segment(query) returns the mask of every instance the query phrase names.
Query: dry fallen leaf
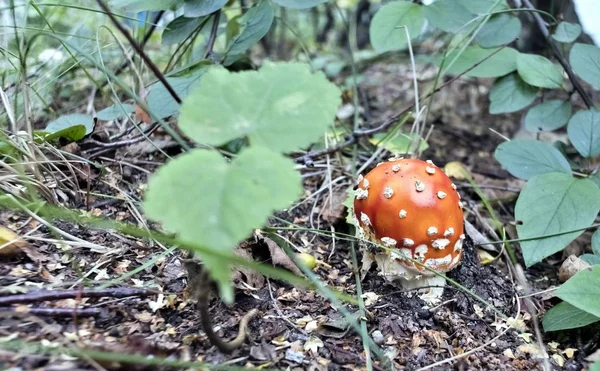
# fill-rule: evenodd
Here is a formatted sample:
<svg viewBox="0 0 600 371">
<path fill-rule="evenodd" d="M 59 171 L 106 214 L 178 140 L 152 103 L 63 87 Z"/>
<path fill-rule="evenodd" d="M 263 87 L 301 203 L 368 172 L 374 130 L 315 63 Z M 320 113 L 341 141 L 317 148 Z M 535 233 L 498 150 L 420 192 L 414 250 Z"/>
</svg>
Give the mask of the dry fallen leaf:
<svg viewBox="0 0 600 371">
<path fill-rule="evenodd" d="M 0 226 L 0 257 L 11 257 L 16 255 L 22 253 L 22 248 L 27 245 L 27 242 L 13 231 L 12 230 L 2 226 Z"/>
</svg>

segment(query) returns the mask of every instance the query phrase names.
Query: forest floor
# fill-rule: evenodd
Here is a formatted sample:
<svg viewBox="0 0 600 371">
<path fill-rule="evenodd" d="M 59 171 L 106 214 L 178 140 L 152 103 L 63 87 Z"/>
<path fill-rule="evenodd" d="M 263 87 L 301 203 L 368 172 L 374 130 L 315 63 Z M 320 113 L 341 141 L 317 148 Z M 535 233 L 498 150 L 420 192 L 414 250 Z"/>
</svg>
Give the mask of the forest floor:
<svg viewBox="0 0 600 371">
<path fill-rule="evenodd" d="M 248 340 L 231 354 L 225 355 L 212 346 L 202 331 L 198 311 L 189 294 L 183 252 L 108 230 L 99 230 L 64 222 L 54 222 L 56 227 L 88 243 L 59 243 L 42 221 L 25 214 L 4 211 L 0 213 L 1 224 L 10 227 L 29 240 L 28 255 L 5 257 L 0 261 L 1 300 L 19 292 L 35 296 L 38 289 L 81 290 L 76 297 L 48 301 L 43 297 L 1 308 L 0 337 L 59 346 L 174 357 L 178 359 L 224 365 L 319 370 L 366 369 L 366 356 L 361 338 L 343 320 L 340 314 L 325 297 L 249 271 L 235 271 L 236 291 L 235 305 L 227 306 L 215 299 L 211 303 L 212 320 L 222 338 L 234 338 L 241 316 L 254 307 L 261 314 L 250 322 Z M 558 284 L 555 267 L 546 262 L 524 272 L 530 288 L 522 285 L 514 266 L 506 263 L 506 253 L 482 265 L 482 250 L 468 240 L 462 265 L 447 275 L 492 305 L 496 312 L 449 284 L 440 305 L 428 308 L 418 297 L 412 297 L 381 278 L 373 268 L 361 282 L 368 313 L 365 324 L 375 341 L 399 369 L 415 370 L 432 365 L 435 370 L 522 370 L 541 369 L 542 355 L 537 342 L 544 342 L 551 363 L 556 369 L 579 370 L 586 364 L 584 351 L 592 334 L 575 331 L 563 333 L 562 338 L 549 333 L 538 339 L 528 305 L 541 312 L 550 305 L 551 293 L 522 298 L 525 294 L 540 292 Z M 506 227 L 510 238 L 516 237 L 511 227 L 512 206 L 522 184 L 507 174 L 492 156 L 503 135 L 513 138 L 520 130 L 520 115 L 488 115 L 487 80 L 463 79 L 450 84 L 435 96 L 427 120 L 435 125 L 423 158 L 432 160 L 440 167 L 453 160 L 466 165 Z M 144 225 L 139 206 L 148 176 L 165 160 L 148 145 L 135 144 L 97 158 L 107 169 L 79 180 L 80 192 L 66 193 L 60 185 L 50 188 L 62 203 L 85 213 Z M 352 180 L 345 176 L 330 187 L 329 181 L 347 174 L 336 155 L 331 156 L 331 175 L 319 168 L 303 170 L 307 194 L 297 205 L 277 215 L 299 226 L 347 232 L 342 205 Z M 361 85 L 363 114 L 370 120 L 387 117 L 414 99 L 410 69 L 404 66 L 379 63 L 370 66 Z M 356 285 L 349 243 L 301 231 L 281 230 L 281 235 L 292 245 L 326 263 L 314 271 L 329 286 L 355 296 Z M 103 369 L 152 369 L 148 366 L 132 366 L 119 361 L 40 354 L 16 350 L 0 352 L 0 365 L 30 370 Z M 468 181 L 456 181 L 466 205 L 466 216 L 479 231 L 484 231 L 489 215 Z M 243 244 L 246 255 L 268 259 L 285 268 L 287 263 L 276 247 L 255 236 Z M 102 298 L 86 297 L 82 289 L 102 286 L 108 291 Z M 420 67 L 421 89 L 426 89 L 434 74 Z M 154 136 L 167 151 L 177 151 L 159 131 Z M 436 363 L 469 352 L 469 354 L 447 363 Z M 136 288 L 135 292 L 120 292 L 125 287 Z M 380 362 L 375 362 L 374 369 L 381 369 Z M 500 253 L 488 251 L 493 257 Z"/>
</svg>

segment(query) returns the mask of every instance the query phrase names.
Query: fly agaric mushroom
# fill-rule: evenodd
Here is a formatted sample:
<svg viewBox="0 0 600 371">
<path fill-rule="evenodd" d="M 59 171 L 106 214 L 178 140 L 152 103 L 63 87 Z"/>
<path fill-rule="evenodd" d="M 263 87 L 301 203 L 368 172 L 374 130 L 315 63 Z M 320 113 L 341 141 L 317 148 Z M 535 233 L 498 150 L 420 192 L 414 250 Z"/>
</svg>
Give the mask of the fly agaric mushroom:
<svg viewBox="0 0 600 371">
<path fill-rule="evenodd" d="M 445 173 L 431 162 L 414 159 L 392 158 L 387 162 L 381 163 L 365 176 L 359 176 L 354 202 L 354 212 L 359 232 L 365 239 L 383 245 L 389 249 L 377 249 L 367 248 L 363 257 L 363 271 L 368 270 L 374 260 L 377 264 L 382 274 L 389 281 L 399 281 L 404 288 L 411 289 L 422 287 L 420 297 L 430 303 L 437 301 L 443 292 L 445 279 L 432 273 L 432 270 L 441 273 L 451 270 L 458 265 L 462 257 L 464 235 L 462 203 L 455 186 Z M 417 264 L 407 258 L 413 259 Z M 435 288 L 429 286 L 440 286 Z"/>
</svg>

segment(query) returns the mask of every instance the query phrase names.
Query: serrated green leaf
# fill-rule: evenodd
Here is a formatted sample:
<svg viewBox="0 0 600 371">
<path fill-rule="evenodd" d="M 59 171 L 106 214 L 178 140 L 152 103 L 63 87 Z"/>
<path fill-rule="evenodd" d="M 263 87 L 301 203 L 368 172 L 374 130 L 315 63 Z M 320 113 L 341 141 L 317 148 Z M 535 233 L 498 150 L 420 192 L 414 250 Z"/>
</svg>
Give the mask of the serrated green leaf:
<svg viewBox="0 0 600 371">
<path fill-rule="evenodd" d="M 102 110 L 97 113 L 97 117 L 99 120 L 108 121 L 115 120 L 127 116 L 135 111 L 135 106 L 128 104 L 116 104 L 106 108 Z"/>
<path fill-rule="evenodd" d="M 267 63 L 258 71 L 248 71 L 233 73 L 221 68 L 213 69 L 203 77 L 201 86 L 184 102 L 179 124 L 184 133 L 198 142 L 218 146 L 238 137 L 247 136 L 250 144 L 264 146 L 278 152 L 292 152 L 318 140 L 333 121 L 341 100 L 339 89 L 327 80 L 322 72 L 312 73 L 308 65 L 299 63 Z"/>
<path fill-rule="evenodd" d="M 563 43 L 569 43 L 574 41 L 578 38 L 582 31 L 582 27 L 578 24 L 566 22 L 560 22 L 552 36 L 556 40 Z"/>
<path fill-rule="evenodd" d="M 557 297 L 580 309 L 597 317 L 600 317 L 600 265 L 595 265 L 588 269 L 581 270 L 558 288 L 555 293 Z"/>
<path fill-rule="evenodd" d="M 584 254 L 579 256 L 579 258 L 583 261 L 591 265 L 600 265 L 600 255 L 592 254 Z"/>
<path fill-rule="evenodd" d="M 163 119 L 179 112 L 181 108 L 161 82 L 157 82 L 150 87 L 147 99 L 147 104 L 159 118 Z M 187 76 L 179 77 L 167 77 L 166 79 L 181 99 L 184 100 L 192 92 L 194 88 L 198 86 L 201 78 L 212 65 L 209 61 L 204 61 L 201 66 L 192 73 Z"/>
<path fill-rule="evenodd" d="M 301 192 L 301 176 L 296 172 L 292 161 L 263 147 L 254 147 L 243 151 L 229 164 L 217 151 L 195 150 L 175 158 L 159 169 L 150 180 L 144 203 L 145 212 L 149 218 L 163 223 L 166 230 L 176 233 L 183 241 L 192 242 L 214 250 L 229 252 L 254 229 L 262 226 L 273 211 L 288 206 Z M 233 298 L 230 284 L 228 267 L 217 259 L 209 265 L 212 275 L 217 275 L 224 300 L 230 303 Z"/>
<path fill-rule="evenodd" d="M 406 1 L 395 1 L 382 6 L 377 12 L 373 18 L 370 25 L 370 41 L 375 50 L 379 53 L 390 51 L 402 50 L 406 48 L 408 43 L 404 26 L 408 29 L 411 40 L 419 36 L 425 24 L 425 17 L 424 6 Z"/>
<path fill-rule="evenodd" d="M 538 89 L 528 84 L 521 79 L 518 74 L 513 73 L 511 74 L 500 78 L 495 81 L 490 92 L 490 108 L 489 110 L 491 114 L 508 113 L 518 111 L 528 106 L 535 100 Z"/>
<path fill-rule="evenodd" d="M 228 0 L 185 0 L 184 6 L 183 8 L 185 17 L 193 18 L 202 17 L 210 14 L 222 8 L 226 4 Z"/>
<path fill-rule="evenodd" d="M 600 229 L 597 229 L 592 236 L 591 243 L 592 250 L 594 254 L 598 255 L 600 258 Z"/>
<path fill-rule="evenodd" d="M 571 49 L 569 58 L 571 66 L 576 74 L 585 81 L 592 85 L 595 89 L 600 89 L 600 50 L 597 46 L 579 43 L 575 43 Z"/>
<path fill-rule="evenodd" d="M 577 328 L 591 324 L 600 320 L 600 318 L 593 315 L 566 302 L 561 302 L 546 312 L 542 321 L 543 327 L 546 332 L 556 331 Z"/>
<path fill-rule="evenodd" d="M 418 135 L 409 135 L 400 133 L 386 140 L 387 133 L 378 133 L 368 140 L 373 144 L 380 146 L 394 154 L 404 154 L 402 153 L 414 154 L 417 149 L 415 146 Z M 422 138 L 418 138 L 419 143 L 418 148 L 419 152 L 425 151 L 429 146 L 427 142 Z"/>
<path fill-rule="evenodd" d="M 569 139 L 573 145 L 582 156 L 587 158 L 594 157 L 600 154 L 600 112 L 595 110 L 583 110 L 574 114 L 569 121 L 567 128 L 567 131 Z"/>
<path fill-rule="evenodd" d="M 331 0 L 272 0 L 277 4 L 284 7 L 295 9 L 308 9 L 327 2 Z"/>
<path fill-rule="evenodd" d="M 528 111 L 525 117 L 525 129 L 530 132 L 552 131 L 566 125 L 572 113 L 572 106 L 570 102 L 561 100 L 550 100 L 533 107 Z"/>
<path fill-rule="evenodd" d="M 477 64 L 478 65 L 465 74 L 466 76 L 487 78 L 492 77 L 499 77 L 509 74 L 517 69 L 516 60 L 518 53 L 515 49 L 506 47 L 498 52 L 499 48 L 491 49 L 485 49 L 478 46 L 469 46 L 464 51 L 449 68 L 445 67 L 445 73 L 456 75 L 461 74 Z M 459 51 L 458 50 L 448 54 L 444 67 L 447 66 L 455 57 Z"/>
<path fill-rule="evenodd" d="M 176 8 L 180 4 L 182 3 L 182 0 L 111 0 L 110 5 L 118 8 L 122 8 L 132 12 L 150 11 L 169 10 Z"/>
<path fill-rule="evenodd" d="M 270 29 L 274 19 L 274 13 L 273 8 L 268 0 L 262 0 L 245 12 L 241 17 L 232 19 L 230 22 L 237 22 L 240 28 L 239 34 L 232 38 L 228 44 L 226 50 L 223 63 L 227 66 L 233 63 L 244 53 L 264 37 Z"/>
<path fill-rule="evenodd" d="M 530 85 L 543 88 L 558 88 L 562 87 L 563 78 L 562 73 L 562 69 L 543 56 L 530 54 L 519 53 L 517 57 L 517 69 L 521 78 Z"/>
<path fill-rule="evenodd" d="M 188 18 L 184 16 L 179 16 L 181 17 L 176 18 L 169 23 L 164 30 L 161 37 L 162 39 L 161 41 L 163 45 L 172 45 L 181 42 L 185 40 L 199 27 L 206 21 L 205 17 Z"/>
<path fill-rule="evenodd" d="M 504 142 L 498 146 L 495 152 L 495 157 L 505 169 L 515 177 L 527 180 L 536 175 L 555 172 L 562 172 L 567 174 L 571 174 L 571 169 L 567 160 L 556 148 L 547 143 L 531 139 L 515 139 L 515 140 Z"/>
<path fill-rule="evenodd" d="M 455 33 L 475 17 L 474 15 L 465 8 L 456 0 L 438 0 L 433 3 L 425 7 L 425 17 L 432 25 L 446 32 Z"/>
<path fill-rule="evenodd" d="M 499 11 L 504 10 L 509 8 L 505 0 L 500 1 L 496 6 L 495 4 L 498 0 L 459 0 L 459 3 L 473 14 L 486 14 L 490 12 Z"/>
<path fill-rule="evenodd" d="M 507 44 L 515 40 L 519 35 L 521 31 L 521 21 L 516 17 L 503 13 L 492 16 L 486 24 L 482 28 L 476 36 L 477 43 L 484 48 L 489 48 L 496 47 Z"/>
<path fill-rule="evenodd" d="M 85 126 L 85 135 L 89 134 L 93 131 L 94 127 L 94 121 L 92 116 L 83 114 L 71 114 L 62 116 L 55 120 L 49 123 L 44 130 L 46 132 L 52 134 L 74 126 L 81 125 Z"/>
<path fill-rule="evenodd" d="M 531 177 L 520 194 L 515 207 L 515 219 L 521 223 L 516 226 L 519 238 L 523 239 L 539 237 L 589 227 L 600 210 L 600 190 L 592 181 L 585 179 L 576 179 L 566 173 L 548 173 Z M 557 252 L 564 248 L 577 237 L 582 234 L 584 230 L 556 236 L 525 241 L 520 242 L 525 263 L 528 267 Z"/>
</svg>

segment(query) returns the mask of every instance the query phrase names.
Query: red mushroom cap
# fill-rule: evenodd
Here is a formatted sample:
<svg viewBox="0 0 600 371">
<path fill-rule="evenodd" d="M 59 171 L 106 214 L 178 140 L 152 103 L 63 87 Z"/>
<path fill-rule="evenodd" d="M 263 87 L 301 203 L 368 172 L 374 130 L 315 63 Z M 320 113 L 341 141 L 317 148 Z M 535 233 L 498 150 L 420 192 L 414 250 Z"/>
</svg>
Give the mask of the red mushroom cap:
<svg viewBox="0 0 600 371">
<path fill-rule="evenodd" d="M 427 269 L 404 258 L 409 257 L 436 271 L 443 272 L 450 270 L 458 265 L 462 257 L 462 244 L 464 239 L 462 202 L 455 186 L 445 173 L 431 162 L 414 159 L 391 158 L 388 162 L 380 164 L 363 177 L 359 177 L 359 183 L 355 194 L 354 207 L 355 215 L 367 238 L 391 249 L 391 256 L 404 266 L 428 275 Z"/>
</svg>

